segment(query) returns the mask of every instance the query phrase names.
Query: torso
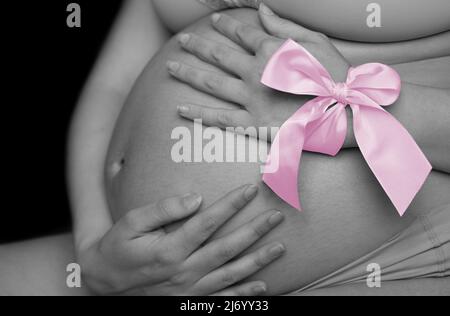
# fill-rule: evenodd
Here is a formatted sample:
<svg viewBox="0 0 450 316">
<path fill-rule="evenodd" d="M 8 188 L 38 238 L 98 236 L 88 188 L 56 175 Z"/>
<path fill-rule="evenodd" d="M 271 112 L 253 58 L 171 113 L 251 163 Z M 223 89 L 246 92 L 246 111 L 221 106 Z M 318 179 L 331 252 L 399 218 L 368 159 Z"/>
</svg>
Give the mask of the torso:
<svg viewBox="0 0 450 316">
<path fill-rule="evenodd" d="M 302 161 L 300 189 L 304 212 L 300 213 L 282 202 L 262 184 L 259 164 L 251 163 L 174 163 L 171 157 L 171 148 L 176 141 L 171 139 L 172 129 L 182 126 L 193 129 L 192 123 L 179 118 L 176 113 L 176 106 L 185 103 L 195 103 L 218 107 L 226 106 L 218 100 L 198 92 L 170 78 L 165 66 L 168 59 L 181 60 L 194 65 L 199 61 L 181 51 L 176 41 L 172 39 L 146 68 L 134 88 L 119 119 L 108 156 L 108 166 L 112 166 L 123 159 L 124 165 L 117 175 L 107 174 L 107 190 L 113 215 L 116 219 L 132 209 L 169 196 L 194 191 L 201 193 L 207 205 L 234 188 L 247 183 L 259 183 L 261 191 L 257 198 L 216 236 L 232 231 L 258 214 L 271 209 L 278 209 L 286 215 L 286 222 L 254 247 L 273 241 L 285 242 L 287 255 L 253 278 L 266 280 L 271 294 L 281 294 L 300 288 L 370 252 L 408 226 L 416 214 L 449 202 L 450 181 L 448 177 L 438 173 L 433 173 L 405 217 L 400 219 L 358 151 L 346 151 L 335 158 L 306 154 Z M 188 29 L 202 36 L 233 45 L 212 29 L 208 19 L 202 19 Z M 257 25 L 257 15 L 251 10 L 234 10 L 227 13 L 243 21 Z"/>
</svg>

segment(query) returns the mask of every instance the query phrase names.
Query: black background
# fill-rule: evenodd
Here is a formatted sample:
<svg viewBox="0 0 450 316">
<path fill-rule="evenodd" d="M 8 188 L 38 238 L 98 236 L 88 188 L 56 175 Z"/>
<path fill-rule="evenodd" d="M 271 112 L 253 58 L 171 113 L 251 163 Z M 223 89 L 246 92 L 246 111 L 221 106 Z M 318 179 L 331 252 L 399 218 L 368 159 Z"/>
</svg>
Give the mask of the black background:
<svg viewBox="0 0 450 316">
<path fill-rule="evenodd" d="M 0 243 L 36 237 L 70 230 L 70 214 L 66 190 L 65 171 L 65 156 L 67 132 L 71 116 L 79 94 L 114 18 L 121 6 L 121 0 L 40 0 L 38 1 L 14 1 L 13 6 L 2 4 L 2 32 L 6 35 L 2 40 L 2 49 L 7 55 L 3 57 L 2 86 L 2 149 L 4 161 L 0 225 Z M 82 27 L 71 29 L 66 26 L 67 5 L 73 2 L 81 4 Z"/>
</svg>

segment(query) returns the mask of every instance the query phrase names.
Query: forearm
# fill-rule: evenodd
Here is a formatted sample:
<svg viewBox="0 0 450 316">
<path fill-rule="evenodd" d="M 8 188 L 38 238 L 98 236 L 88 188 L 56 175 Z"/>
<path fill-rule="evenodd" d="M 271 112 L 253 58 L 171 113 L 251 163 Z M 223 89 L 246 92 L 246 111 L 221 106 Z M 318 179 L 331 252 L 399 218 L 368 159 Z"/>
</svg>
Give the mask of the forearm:
<svg viewBox="0 0 450 316">
<path fill-rule="evenodd" d="M 437 58 L 413 62 L 394 65 L 391 66 L 400 74 L 402 81 L 419 85 L 437 88 L 450 89 L 450 55 L 445 57 Z"/>
<path fill-rule="evenodd" d="M 106 231 L 111 227 L 111 220 L 104 192 L 104 178 L 105 160 L 111 136 L 117 119 L 125 100 L 135 81 L 144 67 L 168 36 L 166 31 L 161 25 L 150 3 L 146 1 L 136 0 L 129 0 L 124 5 L 122 12 L 117 21 L 83 92 L 76 111 L 70 131 L 68 171 L 69 187 L 74 223 L 74 233 L 77 249 L 85 247 L 103 236 Z"/>
<path fill-rule="evenodd" d="M 450 90 L 428 87 L 407 83 L 403 83 L 401 94 L 399 100 L 391 106 L 384 108 L 394 116 L 410 133 L 429 160 L 435 170 L 450 173 L 450 113 Z M 352 147 L 357 146 L 354 136 L 351 122 L 349 128 L 346 147 Z"/>
<path fill-rule="evenodd" d="M 450 56 L 450 31 L 432 36 L 409 41 L 389 43 L 364 43 L 354 42 L 332 39 L 333 43 L 352 65 L 358 65 L 370 62 L 379 62 L 387 64 L 398 64 L 448 56 Z"/>
<path fill-rule="evenodd" d="M 380 288 L 369 288 L 365 283 L 361 283 L 341 286 L 310 291 L 309 292 L 299 293 L 298 296 L 450 296 L 450 279 L 448 276 L 447 278 L 402 280 L 398 281 L 383 282 Z"/>
<path fill-rule="evenodd" d="M 72 212 L 74 224 L 74 235 L 77 248 L 83 248 L 102 236 L 108 231 L 112 224 L 103 188 L 103 178 L 104 162 L 108 146 L 114 125 L 125 97 L 122 93 L 113 91 L 108 88 L 101 87 L 91 84 L 84 93 L 85 96 L 79 104 L 71 129 L 69 151 L 68 174 Z"/>
<path fill-rule="evenodd" d="M 89 291 L 84 285 L 80 288 L 69 288 L 66 283 L 67 276 L 66 267 L 70 262 L 76 262 L 71 234 L 55 236 L 4 245 L 0 245 L 0 296 L 81 296 L 90 295 Z"/>
<path fill-rule="evenodd" d="M 386 109 L 397 118 L 405 127 L 409 131 L 430 161 L 434 169 L 448 173 L 450 173 L 450 90 L 427 87 L 404 83 L 402 88 L 402 92 L 399 101 Z"/>
<path fill-rule="evenodd" d="M 450 88 L 450 47 L 450 32 L 444 33 L 420 39 L 403 42 L 384 44 L 351 42 L 332 39 L 333 43 L 348 61 L 355 66 L 365 63 L 378 62 L 389 64 L 399 72 L 403 81 L 416 84 L 438 88 Z"/>
</svg>

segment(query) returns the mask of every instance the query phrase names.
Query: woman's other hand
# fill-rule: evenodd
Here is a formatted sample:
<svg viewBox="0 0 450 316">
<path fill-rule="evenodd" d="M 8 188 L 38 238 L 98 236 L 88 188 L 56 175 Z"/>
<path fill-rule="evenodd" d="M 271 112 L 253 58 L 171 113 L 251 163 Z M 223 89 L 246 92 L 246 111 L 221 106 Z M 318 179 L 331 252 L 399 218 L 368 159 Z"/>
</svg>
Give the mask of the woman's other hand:
<svg viewBox="0 0 450 316">
<path fill-rule="evenodd" d="M 276 227 L 283 221 L 283 215 L 277 211 L 268 211 L 242 226 L 235 231 L 219 239 L 211 240 L 211 236 L 252 200 L 257 194 L 257 186 L 247 185 L 233 191 L 207 209 L 199 213 L 202 199 L 200 195 L 196 194 L 170 198 L 155 204 L 131 211 L 118 222 L 98 243 L 81 254 L 80 260 L 87 285 L 94 293 L 104 295 L 114 294 L 165 295 L 229 295 L 250 296 L 263 295 L 267 290 L 265 282 L 241 282 L 265 267 L 282 256 L 285 250 L 282 243 L 271 243 L 240 257 L 242 253 Z M 182 220 L 187 221 L 177 229 L 169 233 L 164 227 Z"/>
<path fill-rule="evenodd" d="M 262 85 L 260 81 L 265 67 L 270 58 L 281 46 L 288 37 L 293 38 L 302 45 L 324 65 L 336 82 L 345 81 L 350 65 L 325 35 L 309 30 L 277 16 L 266 5 L 261 5 L 259 12 L 261 20 L 266 29 L 270 31 L 272 35 L 254 27 L 243 23 L 226 15 L 217 13 L 212 16 L 212 23 L 216 30 L 243 48 L 246 52 L 239 51 L 224 44 L 212 41 L 193 34 L 180 34 L 179 39 L 180 45 L 187 51 L 209 64 L 216 66 L 225 71 L 228 75 L 208 71 L 176 61 L 168 61 L 168 68 L 171 75 L 196 89 L 237 105 L 235 110 L 211 108 L 204 105 L 192 104 L 180 104 L 178 111 L 181 116 L 188 119 L 202 119 L 204 125 L 220 127 L 224 129 L 228 127 L 279 127 L 302 105 L 312 98 L 308 96 L 298 96 L 277 92 Z M 275 135 L 269 135 L 268 141 L 272 140 Z"/>
</svg>

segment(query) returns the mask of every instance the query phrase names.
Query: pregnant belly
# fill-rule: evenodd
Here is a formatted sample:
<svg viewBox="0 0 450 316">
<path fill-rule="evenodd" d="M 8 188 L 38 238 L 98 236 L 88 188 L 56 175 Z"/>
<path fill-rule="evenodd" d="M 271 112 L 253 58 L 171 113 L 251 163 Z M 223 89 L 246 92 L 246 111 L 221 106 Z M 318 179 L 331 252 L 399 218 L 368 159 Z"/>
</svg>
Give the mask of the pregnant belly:
<svg viewBox="0 0 450 316">
<path fill-rule="evenodd" d="M 169 196 L 195 191 L 203 195 L 206 206 L 235 187 L 248 183 L 258 183 L 262 190 L 256 199 L 218 232 L 215 238 L 232 231 L 258 214 L 271 209 L 277 209 L 283 212 L 287 219 L 280 227 L 258 243 L 255 247 L 274 241 L 281 241 L 286 245 L 287 253 L 284 257 L 252 278 L 266 281 L 271 294 L 281 294 L 300 288 L 366 254 L 409 225 L 417 213 L 447 202 L 450 182 L 444 175 L 433 174 L 404 218 L 399 218 L 375 179 L 357 151 L 345 151 L 335 158 L 306 154 L 303 160 L 300 181 L 300 188 L 304 212 L 300 213 L 282 202 L 261 182 L 260 165 L 252 162 L 238 163 L 175 162 L 172 155 L 173 146 L 178 141 L 171 138 L 174 129 L 185 128 L 194 135 L 194 123 L 180 119 L 177 115 L 176 106 L 187 103 L 205 104 L 214 107 L 228 107 L 218 100 L 193 90 L 169 77 L 165 65 L 168 59 L 178 59 L 193 64 L 200 62 L 181 51 L 173 39 L 164 46 L 146 68 L 131 93 L 117 124 L 108 155 L 106 175 L 107 192 L 114 219 L 118 219 L 130 210 Z M 211 29 L 209 20 L 205 19 L 191 26 L 189 30 L 207 38 L 232 44 Z M 230 14 L 246 22 L 256 24 L 257 18 L 252 11 L 233 10 Z M 245 148 L 233 148 L 243 151 L 256 144 L 256 140 L 248 140 Z M 202 147 L 201 142 L 192 142 L 192 152 L 196 151 L 195 146 Z"/>
</svg>

